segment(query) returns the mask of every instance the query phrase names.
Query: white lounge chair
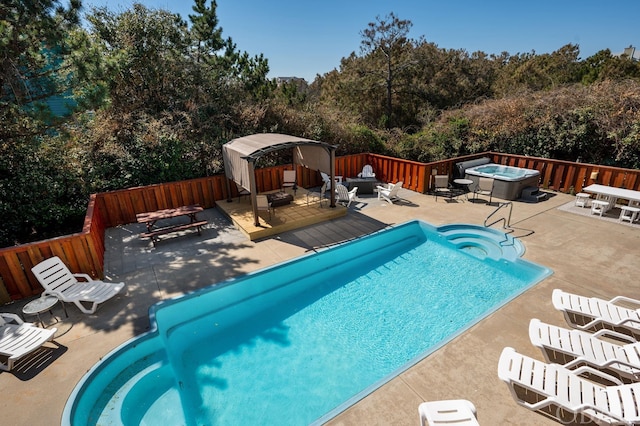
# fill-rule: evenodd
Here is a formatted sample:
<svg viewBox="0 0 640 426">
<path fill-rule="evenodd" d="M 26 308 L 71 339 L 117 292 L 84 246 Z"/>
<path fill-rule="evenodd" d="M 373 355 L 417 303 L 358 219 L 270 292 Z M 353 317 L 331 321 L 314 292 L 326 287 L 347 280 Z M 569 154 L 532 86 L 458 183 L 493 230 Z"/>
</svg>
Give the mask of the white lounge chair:
<svg viewBox="0 0 640 426">
<path fill-rule="evenodd" d="M 402 188 L 403 182 L 401 181 L 394 184 L 388 189 L 383 186 L 377 186 L 378 194 L 378 200 L 382 199 L 387 201 L 391 204 L 393 204 L 393 200 L 399 199 L 398 194 L 399 190 Z"/>
<path fill-rule="evenodd" d="M 0 370 L 8 371 L 12 370 L 16 362 L 21 358 L 31 353 L 39 348 L 48 341 L 52 341 L 57 328 L 48 329 L 37 327 L 30 323 L 24 323 L 22 319 L 15 314 L 5 313 L 0 313 Z M 3 360 L 6 356 L 6 361 Z"/>
<path fill-rule="evenodd" d="M 425 402 L 419 405 L 419 413 L 421 426 L 453 425 L 457 426 L 461 425 L 474 426 L 479 426 L 476 416 L 476 408 L 469 400 L 444 400 L 442 401 L 435 401 Z"/>
<path fill-rule="evenodd" d="M 498 375 L 508 386 L 517 403 L 533 411 L 544 410 L 546 414 L 557 416 L 563 415 L 562 422 L 580 422 L 584 420 L 576 418 L 581 415 L 599 424 L 637 424 L 640 420 L 637 397 L 640 392 L 640 382 L 608 386 L 604 386 L 581 377 L 581 374 L 588 373 L 605 379 L 614 383 L 620 383 L 617 379 L 585 365 L 573 371 L 558 364 L 548 364 L 517 353 L 513 348 L 505 347 L 502 352 L 498 365 Z M 564 410 L 572 414 L 568 420 Z"/>
<path fill-rule="evenodd" d="M 589 331 L 596 331 L 601 328 L 605 328 L 629 335 L 638 340 L 640 336 L 640 313 L 636 307 L 640 307 L 640 301 L 619 295 L 609 301 L 594 297 L 588 297 L 567 293 L 556 288 L 552 294 L 552 303 L 557 310 L 562 311 L 568 324 L 574 328 Z"/>
<path fill-rule="evenodd" d="M 89 275 L 81 273 L 73 275 L 59 257 L 55 256 L 41 262 L 32 268 L 32 272 L 45 290 L 43 294 L 56 296 L 62 302 L 74 303 L 84 314 L 92 314 L 96 311 L 98 304 L 102 303 L 113 297 L 125 288 L 125 283 L 109 283 L 98 280 L 93 280 Z M 78 277 L 84 280 L 85 281 L 78 281 Z"/>
<path fill-rule="evenodd" d="M 359 178 L 375 178 L 375 174 L 371 165 L 368 164 L 364 166 L 362 170 L 358 175 Z"/>
<path fill-rule="evenodd" d="M 532 344 L 541 349 L 546 361 L 560 364 L 568 368 L 572 368 L 585 364 L 590 365 L 627 382 L 640 380 L 640 344 L 628 336 L 608 330 L 601 330 L 594 334 L 574 329 L 567 329 L 544 323 L 537 319 L 531 319 L 529 329 L 529 336 Z M 612 338 L 618 340 L 625 340 L 631 343 L 622 345 L 615 343 L 611 340 L 602 340 L 601 336 Z"/>
<path fill-rule="evenodd" d="M 346 206 L 349 207 L 352 201 L 356 199 L 356 195 L 357 193 L 358 187 L 355 187 L 349 191 L 343 184 L 337 184 L 336 187 L 337 201 L 340 202 L 346 203 Z"/>
</svg>

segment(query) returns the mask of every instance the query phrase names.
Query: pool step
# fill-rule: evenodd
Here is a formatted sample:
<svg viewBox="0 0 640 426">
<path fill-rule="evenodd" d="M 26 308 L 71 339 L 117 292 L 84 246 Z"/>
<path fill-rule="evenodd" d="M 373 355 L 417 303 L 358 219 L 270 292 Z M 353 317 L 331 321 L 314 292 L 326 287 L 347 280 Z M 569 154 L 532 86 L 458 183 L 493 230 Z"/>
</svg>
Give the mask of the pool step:
<svg viewBox="0 0 640 426">
<path fill-rule="evenodd" d="M 172 406 L 171 418 L 162 418 L 170 424 L 185 424 L 185 418 L 183 412 L 176 408 L 181 406 L 178 390 L 170 366 L 163 362 L 156 362 L 135 374 L 114 394 L 101 413 L 97 424 L 104 425 L 119 425 L 123 423 L 128 424 L 157 424 L 158 418 L 145 422 L 145 417 L 149 412 L 153 416 L 155 412 L 167 413 L 167 410 L 159 410 L 157 406 Z"/>
<path fill-rule="evenodd" d="M 501 246 L 490 240 L 473 237 L 454 237 L 447 240 L 455 245 L 458 250 L 462 250 L 478 258 L 483 259 L 487 257 L 497 260 L 505 257 L 505 254 Z"/>
<path fill-rule="evenodd" d="M 440 226 L 438 230 L 446 239 L 458 247 L 473 251 L 473 247 L 480 248 L 484 248 L 487 257 L 498 259 L 502 258 L 513 259 L 520 257 L 524 252 L 524 247 L 519 240 L 513 238 L 512 236 L 493 228 L 488 228 L 481 226 L 475 226 L 470 228 L 468 224 L 461 225 L 457 224 Z"/>
</svg>

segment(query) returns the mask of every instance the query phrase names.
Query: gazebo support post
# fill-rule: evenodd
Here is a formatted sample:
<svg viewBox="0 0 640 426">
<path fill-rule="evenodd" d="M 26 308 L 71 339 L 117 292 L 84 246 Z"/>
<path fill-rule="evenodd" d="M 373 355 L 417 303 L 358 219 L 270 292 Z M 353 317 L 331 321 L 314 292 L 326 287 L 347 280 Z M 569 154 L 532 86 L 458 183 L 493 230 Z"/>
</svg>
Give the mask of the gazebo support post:
<svg viewBox="0 0 640 426">
<path fill-rule="evenodd" d="M 232 202 L 231 189 L 230 179 L 227 176 L 226 180 L 227 196 L 227 202 Z M 226 173 L 225 176 L 226 178 Z"/>
<path fill-rule="evenodd" d="M 250 195 L 252 207 L 254 218 L 254 226 L 260 226 L 257 204 L 257 188 L 255 174 L 255 165 L 253 159 L 248 159 L 247 164 L 248 162 L 248 167 L 250 183 L 250 188 L 251 195 Z"/>
<path fill-rule="evenodd" d="M 335 200 L 336 187 L 335 172 L 335 147 L 330 147 L 330 177 L 331 181 L 330 200 L 330 207 L 334 208 L 336 207 Z"/>
</svg>

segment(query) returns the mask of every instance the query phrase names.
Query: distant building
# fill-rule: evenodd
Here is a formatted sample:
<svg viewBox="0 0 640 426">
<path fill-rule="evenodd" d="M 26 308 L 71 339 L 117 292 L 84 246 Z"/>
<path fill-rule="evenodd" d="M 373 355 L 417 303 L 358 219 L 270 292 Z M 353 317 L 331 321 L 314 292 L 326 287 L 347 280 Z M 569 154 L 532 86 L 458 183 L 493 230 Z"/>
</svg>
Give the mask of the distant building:
<svg viewBox="0 0 640 426">
<path fill-rule="evenodd" d="M 309 86 L 306 80 L 302 78 L 296 77 L 276 77 L 276 82 L 278 87 L 284 84 L 294 84 L 296 88 L 299 93 L 306 93 Z"/>
<path fill-rule="evenodd" d="M 304 85 L 308 84 L 305 79 L 297 77 L 276 77 L 276 83 L 279 85 L 286 83 L 296 83 L 297 85 L 304 84 Z"/>
<path fill-rule="evenodd" d="M 623 52 L 622 53 L 614 54 L 614 56 L 621 57 L 626 57 L 631 59 L 635 61 L 639 61 L 640 59 L 640 51 L 637 51 L 635 47 L 631 45 L 629 47 L 625 48 Z"/>
</svg>

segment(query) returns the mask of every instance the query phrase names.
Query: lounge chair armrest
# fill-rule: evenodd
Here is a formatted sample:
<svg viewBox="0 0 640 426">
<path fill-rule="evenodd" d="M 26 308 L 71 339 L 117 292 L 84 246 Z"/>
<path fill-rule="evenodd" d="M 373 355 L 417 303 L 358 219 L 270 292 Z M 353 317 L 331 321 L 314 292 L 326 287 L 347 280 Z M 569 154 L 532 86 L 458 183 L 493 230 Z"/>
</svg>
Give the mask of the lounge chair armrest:
<svg viewBox="0 0 640 426">
<path fill-rule="evenodd" d="M 87 281 L 87 282 L 92 281 L 92 279 L 88 274 L 82 273 L 78 273 L 76 274 L 72 274 L 73 276 L 77 278 L 81 278 Z"/>
<path fill-rule="evenodd" d="M 640 300 L 635 299 L 624 296 L 617 296 L 609 301 L 611 302 L 609 303 L 613 303 L 615 304 L 619 302 L 625 302 L 636 305 L 640 308 Z"/>
<path fill-rule="evenodd" d="M 537 411 L 546 407 L 552 404 L 556 401 L 555 398 L 547 397 L 535 403 L 529 403 L 522 399 L 517 399 L 518 403 L 524 406 L 533 411 Z M 538 391 L 527 386 L 524 387 L 527 389 L 529 389 L 534 392 Z M 516 391 L 511 391 L 514 392 Z"/>
<path fill-rule="evenodd" d="M 582 325 L 573 324 L 573 327 L 585 331 L 589 331 L 592 327 L 596 326 L 602 322 L 601 318 L 596 317 L 596 318 L 586 324 Z M 636 319 L 632 318 L 626 318 L 616 322 L 610 321 L 608 323 L 614 326 L 620 326 L 624 325 L 628 323 L 640 323 L 640 317 Z"/>
<path fill-rule="evenodd" d="M 625 366 L 632 370 L 636 371 L 638 372 L 631 373 L 636 377 L 640 377 L 640 367 L 636 364 L 630 363 L 620 359 L 616 358 L 612 358 L 604 362 L 599 362 L 597 367 L 604 368 L 614 366 Z M 566 368 L 571 369 L 575 366 L 589 362 L 584 356 L 580 356 L 567 363 L 562 365 Z M 587 372 L 596 374 L 601 377 L 611 381 L 617 382 L 618 379 L 614 376 L 611 376 L 597 369 L 587 371 Z M 577 375 L 580 368 L 573 370 Z M 584 365 L 585 369 L 588 366 Z"/>
<path fill-rule="evenodd" d="M 12 323 L 12 322 L 18 325 L 20 325 L 24 323 L 24 322 L 18 315 L 11 313 L 0 313 L 0 316 L 4 319 L 6 323 Z"/>
<path fill-rule="evenodd" d="M 607 337 L 625 341 L 629 343 L 637 343 L 636 339 L 628 335 L 611 330 L 605 329 L 601 329 L 594 333 L 593 332 L 593 336 L 598 338 L 603 337 Z"/>
<path fill-rule="evenodd" d="M 580 375 L 586 373 L 593 374 L 618 385 L 623 385 L 624 383 L 619 379 L 613 376 L 591 367 L 587 365 L 578 368 L 574 370 L 572 370 L 575 374 Z"/>
</svg>

